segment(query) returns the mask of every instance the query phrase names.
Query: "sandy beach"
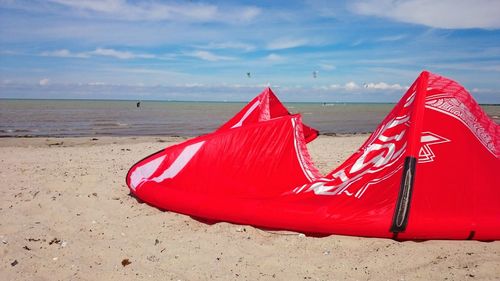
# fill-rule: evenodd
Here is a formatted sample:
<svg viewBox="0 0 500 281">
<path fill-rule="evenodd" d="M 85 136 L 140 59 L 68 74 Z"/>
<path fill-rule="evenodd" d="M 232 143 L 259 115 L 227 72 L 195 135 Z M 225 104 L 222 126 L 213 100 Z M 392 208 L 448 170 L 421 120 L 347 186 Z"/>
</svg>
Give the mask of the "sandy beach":
<svg viewBox="0 0 500 281">
<path fill-rule="evenodd" d="M 500 242 L 448 241 L 399 242 L 387 239 L 362 238 L 333 235 L 321 238 L 307 237 L 298 233 L 283 231 L 267 231 L 248 226 L 221 223 L 210 225 L 195 220 L 188 216 L 162 211 L 139 202 L 129 195 L 124 179 L 130 166 L 147 155 L 184 139 L 171 137 L 84 137 L 78 138 L 0 138 L 0 254 L 0 275 L 2 280 L 500 280 Z M 348 136 L 321 136 L 309 146 L 312 157 L 322 172 L 327 172 L 339 164 L 362 144 L 367 135 Z"/>
</svg>

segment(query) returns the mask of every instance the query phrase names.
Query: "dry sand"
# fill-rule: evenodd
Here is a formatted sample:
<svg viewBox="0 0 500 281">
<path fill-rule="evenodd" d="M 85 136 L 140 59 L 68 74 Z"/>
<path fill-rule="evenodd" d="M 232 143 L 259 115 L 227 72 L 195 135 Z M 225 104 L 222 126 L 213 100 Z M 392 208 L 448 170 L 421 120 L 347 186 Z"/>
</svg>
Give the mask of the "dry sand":
<svg viewBox="0 0 500 281">
<path fill-rule="evenodd" d="M 133 163 L 147 155 L 182 139 L 155 137 L 125 138 L 99 138 L 30 139 L 8 138 L 0 139 L 0 280 L 500 280 L 500 242 L 451 241 L 399 242 L 387 239 L 360 238 L 334 235 L 322 238 L 306 237 L 294 232 L 269 232 L 251 227 L 223 223 L 208 225 L 183 215 L 162 211 L 138 202 L 130 196 L 124 180 L 127 170 Z M 359 147 L 367 136 L 321 137 L 310 145 L 311 154 L 322 171 L 329 171 Z"/>
</svg>

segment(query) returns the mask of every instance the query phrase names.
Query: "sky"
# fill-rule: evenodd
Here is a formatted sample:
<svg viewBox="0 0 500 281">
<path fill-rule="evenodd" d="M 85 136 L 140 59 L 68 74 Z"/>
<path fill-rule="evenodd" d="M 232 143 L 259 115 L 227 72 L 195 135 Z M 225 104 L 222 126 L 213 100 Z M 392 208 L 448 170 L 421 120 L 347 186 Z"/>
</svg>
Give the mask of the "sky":
<svg viewBox="0 0 500 281">
<path fill-rule="evenodd" d="M 334 102 L 396 102 L 423 69 L 451 78 L 465 86 L 480 103 L 500 103 L 500 0 L 422 0 L 282 1 L 221 1 L 43 0 L 0 0 L 0 98 L 34 98 L 247 101 L 269 85 L 283 101 Z"/>
</svg>

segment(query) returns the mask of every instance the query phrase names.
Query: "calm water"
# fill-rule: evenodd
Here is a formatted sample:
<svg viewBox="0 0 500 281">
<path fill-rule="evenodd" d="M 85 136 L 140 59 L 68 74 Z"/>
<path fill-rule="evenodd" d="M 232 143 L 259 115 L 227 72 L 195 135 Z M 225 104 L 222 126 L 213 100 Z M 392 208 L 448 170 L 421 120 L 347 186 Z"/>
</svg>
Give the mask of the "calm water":
<svg viewBox="0 0 500 281">
<path fill-rule="evenodd" d="M 194 136 L 208 133 L 214 130 L 231 117 L 243 107 L 246 103 L 186 102 L 143 101 L 139 109 L 134 101 L 58 100 L 0 100 L 0 136 L 98 136 L 102 135 L 127 136 L 161 135 L 176 136 Z M 337 133 L 363 133 L 373 131 L 394 105 L 390 104 L 330 104 L 324 105 L 320 103 L 286 103 L 287 108 L 294 113 L 301 113 L 305 122 L 324 134 Z M 482 106 L 490 116 L 496 116 L 498 122 L 500 114 L 500 106 Z"/>
</svg>

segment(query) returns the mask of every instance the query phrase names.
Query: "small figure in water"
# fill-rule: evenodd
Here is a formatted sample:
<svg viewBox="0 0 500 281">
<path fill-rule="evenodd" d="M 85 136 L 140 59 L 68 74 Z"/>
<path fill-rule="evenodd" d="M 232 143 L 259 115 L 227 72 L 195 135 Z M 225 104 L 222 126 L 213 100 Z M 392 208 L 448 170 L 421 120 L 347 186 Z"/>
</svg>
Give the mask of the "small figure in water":
<svg viewBox="0 0 500 281">
<path fill-rule="evenodd" d="M 140 108 L 141 103 L 139 100 L 136 105 L 137 108 Z"/>
</svg>

